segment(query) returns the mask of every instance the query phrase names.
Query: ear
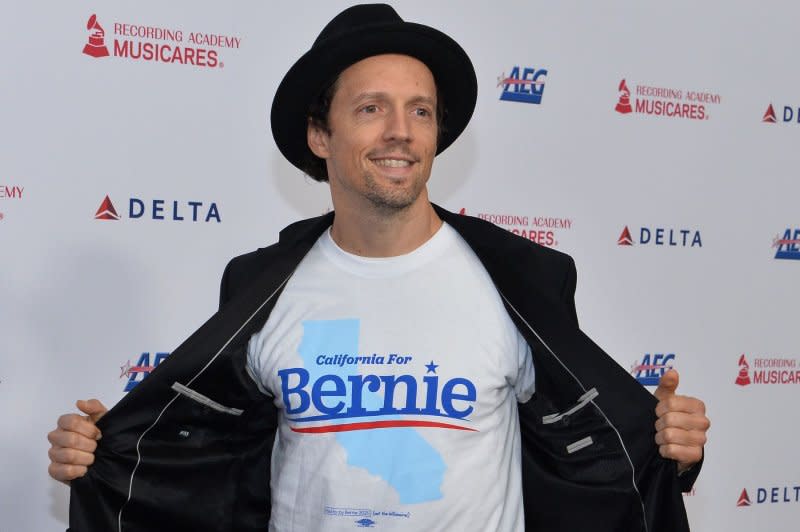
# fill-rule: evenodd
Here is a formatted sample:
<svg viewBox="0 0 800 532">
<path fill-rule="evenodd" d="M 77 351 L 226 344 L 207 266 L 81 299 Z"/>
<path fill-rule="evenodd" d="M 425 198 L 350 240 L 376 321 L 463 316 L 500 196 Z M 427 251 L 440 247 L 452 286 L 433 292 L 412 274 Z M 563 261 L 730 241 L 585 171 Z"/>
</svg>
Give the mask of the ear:
<svg viewBox="0 0 800 532">
<path fill-rule="evenodd" d="M 319 127 L 314 125 L 309 121 L 307 128 L 307 142 L 309 147 L 313 154 L 322 159 L 327 159 L 330 154 L 329 142 L 330 140 L 330 135 Z"/>
</svg>

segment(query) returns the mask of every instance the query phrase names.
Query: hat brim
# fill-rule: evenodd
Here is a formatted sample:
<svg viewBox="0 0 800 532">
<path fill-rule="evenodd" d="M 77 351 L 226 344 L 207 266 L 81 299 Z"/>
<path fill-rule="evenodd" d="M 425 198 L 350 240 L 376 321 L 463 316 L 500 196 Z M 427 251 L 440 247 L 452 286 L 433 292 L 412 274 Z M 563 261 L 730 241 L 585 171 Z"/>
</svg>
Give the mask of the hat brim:
<svg viewBox="0 0 800 532">
<path fill-rule="evenodd" d="M 292 66 L 278 87 L 271 109 L 271 129 L 279 150 L 293 165 L 301 169 L 313 155 L 307 144 L 308 111 L 310 103 L 318 96 L 325 83 L 333 79 L 349 66 L 368 57 L 384 54 L 400 54 L 412 56 L 425 64 L 431 71 L 444 104 L 445 110 L 436 155 L 451 145 L 466 127 L 473 113 L 477 97 L 477 81 L 473 65 L 466 53 L 453 39 L 438 30 L 419 24 L 407 22 L 393 22 L 375 25 L 366 30 L 347 32 L 317 43 Z"/>
</svg>

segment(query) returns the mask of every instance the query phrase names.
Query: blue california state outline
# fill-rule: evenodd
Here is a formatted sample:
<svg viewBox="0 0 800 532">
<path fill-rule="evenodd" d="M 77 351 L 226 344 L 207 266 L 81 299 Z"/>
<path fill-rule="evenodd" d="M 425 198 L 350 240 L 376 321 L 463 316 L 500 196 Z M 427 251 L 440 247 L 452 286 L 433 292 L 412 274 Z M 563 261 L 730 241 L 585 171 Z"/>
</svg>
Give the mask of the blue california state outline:
<svg viewBox="0 0 800 532">
<path fill-rule="evenodd" d="M 364 469 L 386 481 L 398 493 L 401 504 L 412 504 L 433 501 L 442 498 L 441 488 L 446 466 L 440 454 L 414 428 L 404 427 L 385 428 L 335 433 L 336 440 L 346 451 L 348 465 Z M 357 364 L 346 364 L 342 366 L 319 366 L 315 361 L 320 354 L 358 354 L 360 327 L 360 319 L 342 319 L 338 320 L 310 320 L 302 322 L 303 337 L 297 350 L 309 375 L 309 389 L 323 374 L 336 375 L 346 382 L 349 375 L 355 375 L 359 373 Z M 362 404 L 367 410 L 377 410 L 383 405 L 384 397 L 364 388 Z M 349 386 L 344 402 L 351 405 L 351 394 Z M 373 366 L 377 371 L 384 365 Z M 339 401 L 342 397 L 330 398 Z"/>
</svg>

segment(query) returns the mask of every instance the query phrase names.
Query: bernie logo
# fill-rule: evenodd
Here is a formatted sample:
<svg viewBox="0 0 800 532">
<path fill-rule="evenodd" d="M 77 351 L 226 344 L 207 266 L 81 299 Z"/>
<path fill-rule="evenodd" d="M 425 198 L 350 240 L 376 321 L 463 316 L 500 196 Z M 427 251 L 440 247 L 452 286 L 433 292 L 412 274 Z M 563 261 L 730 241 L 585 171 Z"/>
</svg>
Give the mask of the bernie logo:
<svg viewBox="0 0 800 532">
<path fill-rule="evenodd" d="M 432 362 L 427 366 L 429 375 L 424 376 L 421 383 L 411 374 L 394 375 L 356 374 L 347 376 L 346 380 L 335 374 L 322 374 L 311 384 L 309 371 L 302 367 L 279 370 L 278 375 L 281 382 L 281 393 L 287 419 L 293 424 L 291 431 L 302 433 L 319 433 L 342 432 L 395 427 L 417 427 L 440 428 L 475 432 L 476 429 L 441 421 L 442 418 L 463 421 L 473 412 L 477 394 L 475 384 L 465 378 L 454 378 L 447 381 L 440 387 L 439 377 L 436 373 L 437 365 Z M 310 422 L 337 422 L 332 424 L 299 427 L 293 425 Z M 356 422 L 348 422 L 358 418 L 388 417 L 387 419 Z M 383 396 L 383 401 L 371 402 L 378 392 Z M 403 388 L 406 394 L 398 393 L 398 388 Z M 422 399 L 418 406 L 418 394 Z M 395 398 L 400 404 L 395 406 Z M 312 414 L 307 414 L 313 406 Z M 418 417 L 433 418 L 427 420 Z"/>
<path fill-rule="evenodd" d="M 497 87 L 503 87 L 499 100 L 518 102 L 532 104 L 540 104 L 545 86 L 545 82 L 548 71 L 545 69 L 537 69 L 528 67 L 522 68 L 518 66 L 514 66 L 511 71 L 510 75 L 506 77 L 504 73 L 497 78 Z"/>
<path fill-rule="evenodd" d="M 355 522 L 359 528 L 373 528 L 376 523 L 376 522 L 368 518 L 364 518 L 359 520 Z"/>
<path fill-rule="evenodd" d="M 125 393 L 129 392 L 135 387 L 159 365 L 164 359 L 168 357 L 170 353 L 166 352 L 160 352 L 154 353 L 153 362 L 151 366 L 151 357 L 149 352 L 142 352 L 136 364 L 132 365 L 129 359 L 124 365 L 120 367 L 121 371 L 120 378 L 128 377 L 124 390 Z"/>
<path fill-rule="evenodd" d="M 646 353 L 640 363 L 636 362 L 632 365 L 631 372 L 638 382 L 645 386 L 657 386 L 661 377 L 670 369 L 673 367 L 671 363 L 675 360 L 675 353 L 666 354 L 660 353 Z"/>
<path fill-rule="evenodd" d="M 773 247 L 777 249 L 774 259 L 800 260 L 800 229 L 795 229 L 787 228 L 782 237 L 776 236 L 773 240 Z"/>
</svg>

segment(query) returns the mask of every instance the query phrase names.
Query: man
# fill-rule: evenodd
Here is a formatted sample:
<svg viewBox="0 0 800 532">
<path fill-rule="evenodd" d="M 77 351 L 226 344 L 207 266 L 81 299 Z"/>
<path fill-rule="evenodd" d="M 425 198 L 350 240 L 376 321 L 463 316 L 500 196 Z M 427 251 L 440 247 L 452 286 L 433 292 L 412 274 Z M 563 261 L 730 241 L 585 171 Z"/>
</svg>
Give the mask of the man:
<svg viewBox="0 0 800 532">
<path fill-rule="evenodd" d="M 277 244 L 230 261 L 222 280 L 220 310 L 108 414 L 96 400 L 77 405 L 88 417 L 62 416 L 51 435 L 51 476 L 71 483 L 70 530 L 218 530 L 335 531 L 369 526 L 386 530 L 607 530 L 688 531 L 680 490 L 693 483 L 708 424 L 701 401 L 675 395 L 677 373 L 668 372 L 656 393 L 659 403 L 578 330 L 574 305 L 575 271 L 570 257 L 525 241 L 480 220 L 454 215 L 429 203 L 426 186 L 434 158 L 457 138 L 470 120 L 477 92 L 473 66 L 458 44 L 437 30 L 403 21 L 388 5 L 350 7 L 327 24 L 311 49 L 287 72 L 271 108 L 273 135 L 283 155 L 314 178 L 329 181 L 335 213 L 286 227 Z"/>
</svg>

